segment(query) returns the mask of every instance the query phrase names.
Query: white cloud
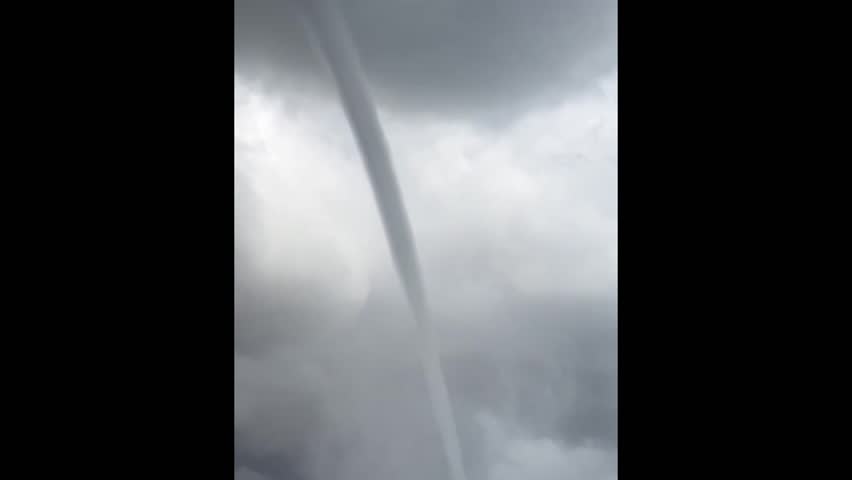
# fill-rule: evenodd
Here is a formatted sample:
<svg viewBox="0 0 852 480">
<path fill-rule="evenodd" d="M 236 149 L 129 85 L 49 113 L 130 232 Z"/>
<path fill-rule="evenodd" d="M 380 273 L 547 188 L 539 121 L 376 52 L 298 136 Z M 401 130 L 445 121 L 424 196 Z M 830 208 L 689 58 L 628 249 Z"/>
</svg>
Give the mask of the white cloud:
<svg viewBox="0 0 852 480">
<path fill-rule="evenodd" d="M 428 441 L 428 411 L 415 404 L 417 383 L 399 380 L 397 376 L 418 376 L 416 357 L 401 358 L 416 347 L 395 305 L 399 291 L 367 178 L 338 103 L 304 94 L 269 94 L 237 75 L 235 79 L 235 168 L 242 181 L 256 191 L 253 201 L 238 197 L 238 239 L 254 257 L 257 273 L 280 301 L 298 300 L 318 305 L 322 312 L 310 321 L 333 323 L 332 332 L 276 348 L 259 358 L 236 355 L 235 426 L 244 433 L 242 447 L 267 452 L 301 442 L 305 431 L 334 444 L 348 435 L 358 438 L 360 459 L 331 458 L 323 448 L 313 448 L 310 469 L 324 480 L 391 479 L 407 460 L 426 465 L 423 454 L 398 452 L 392 460 L 384 452 L 391 447 L 405 449 L 406 442 Z M 519 405 L 537 405 L 545 421 L 571 417 L 560 409 L 582 408 L 569 394 L 577 381 L 565 373 L 566 364 L 580 359 L 579 353 L 565 354 L 562 340 L 543 346 L 536 344 L 551 331 L 520 338 L 515 328 L 496 331 L 494 311 L 520 301 L 535 303 L 556 299 L 565 304 L 590 300 L 614 305 L 617 292 L 617 78 L 606 78 L 599 90 L 567 101 L 549 110 L 529 113 L 501 129 L 490 129 L 465 122 L 387 111 L 381 112 L 415 233 L 429 294 L 442 329 L 444 349 L 461 358 L 473 353 L 480 360 L 500 348 L 503 358 L 542 363 L 541 379 L 516 378 L 507 391 L 532 397 Z M 615 480 L 614 451 L 561 443 L 502 411 L 477 435 L 468 438 L 488 445 L 481 480 Z M 363 309 L 378 299 L 383 306 L 376 318 L 363 318 Z M 463 415 L 482 410 L 474 398 L 463 398 Z M 351 461 L 360 466 L 347 471 L 336 463 Z M 533 325 L 533 314 L 512 321 Z M 371 469 L 386 461 L 383 475 Z M 294 319 L 273 316 L 271 322 L 288 322 Z M 521 365 L 511 372 L 528 372 Z M 541 384 L 541 392 L 527 390 Z"/>
<path fill-rule="evenodd" d="M 504 287 L 536 296 L 613 296 L 617 268 L 617 137 L 616 97 L 596 92 L 548 111 L 529 114 L 505 130 L 493 131 L 464 124 L 383 113 L 393 154 L 423 260 L 428 287 L 438 296 L 477 290 L 499 295 Z M 247 149 L 236 159 L 239 167 L 249 172 L 264 202 L 261 218 L 263 263 L 301 279 L 319 283 L 356 303 L 362 301 L 371 284 L 391 274 L 387 251 L 366 178 L 349 132 L 335 103 L 313 99 L 268 98 L 256 92 L 237 77 L 235 136 Z M 444 291 L 443 269 L 458 261 L 469 264 L 450 291 Z M 607 79 L 603 91 L 615 89 L 615 79 Z"/>
<path fill-rule="evenodd" d="M 517 427 L 512 428 L 491 415 L 485 414 L 479 416 L 488 455 L 487 480 L 615 480 L 617 476 L 616 460 L 613 453 L 589 446 L 568 446 L 552 439 L 532 436 Z"/>
</svg>

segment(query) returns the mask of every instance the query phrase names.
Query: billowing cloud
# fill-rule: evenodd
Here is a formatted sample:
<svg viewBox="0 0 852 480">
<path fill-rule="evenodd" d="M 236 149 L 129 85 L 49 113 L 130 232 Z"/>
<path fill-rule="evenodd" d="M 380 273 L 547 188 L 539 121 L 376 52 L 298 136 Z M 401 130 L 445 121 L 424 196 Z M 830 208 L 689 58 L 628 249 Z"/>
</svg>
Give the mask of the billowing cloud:
<svg viewBox="0 0 852 480">
<path fill-rule="evenodd" d="M 472 480 L 616 479 L 617 151 L 617 78 L 614 72 L 546 107 L 518 113 L 502 127 L 487 126 L 462 116 L 386 108 L 381 111 L 420 250 L 425 278 L 441 338 L 446 370 Z M 365 173 L 339 106 L 333 98 L 306 90 L 266 89 L 251 76 L 235 75 L 236 272 L 235 287 L 235 470 L 237 478 L 351 480 L 432 479 L 445 477 L 445 467 L 416 353 L 413 323 L 397 283 Z"/>
<path fill-rule="evenodd" d="M 617 478 L 617 133 L 616 0 L 361 0 L 341 3 L 375 93 L 421 256 L 421 264 L 441 343 L 470 480 L 613 480 Z M 414 326 L 395 275 L 364 167 L 330 84 L 299 20 L 297 0 L 235 0 L 235 479 L 240 480 L 434 480 L 447 474 L 418 359 Z"/>
</svg>

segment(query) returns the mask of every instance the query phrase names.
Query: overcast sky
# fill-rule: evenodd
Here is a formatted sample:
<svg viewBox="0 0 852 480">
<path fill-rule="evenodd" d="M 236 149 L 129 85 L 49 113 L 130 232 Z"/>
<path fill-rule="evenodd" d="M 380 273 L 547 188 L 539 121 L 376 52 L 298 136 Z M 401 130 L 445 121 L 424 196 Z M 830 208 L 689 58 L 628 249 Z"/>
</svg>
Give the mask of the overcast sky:
<svg viewBox="0 0 852 480">
<path fill-rule="evenodd" d="M 614 480 L 617 476 L 617 66 L 615 1 L 605 0 L 361 0 L 342 2 L 378 104 L 417 241 L 427 289 L 432 302 L 471 480 Z M 290 0 L 235 0 L 235 475 L 238 480 L 382 480 L 446 478 L 446 470 L 419 363 L 414 326 L 397 282 L 364 168 L 328 76 L 310 48 Z"/>
</svg>

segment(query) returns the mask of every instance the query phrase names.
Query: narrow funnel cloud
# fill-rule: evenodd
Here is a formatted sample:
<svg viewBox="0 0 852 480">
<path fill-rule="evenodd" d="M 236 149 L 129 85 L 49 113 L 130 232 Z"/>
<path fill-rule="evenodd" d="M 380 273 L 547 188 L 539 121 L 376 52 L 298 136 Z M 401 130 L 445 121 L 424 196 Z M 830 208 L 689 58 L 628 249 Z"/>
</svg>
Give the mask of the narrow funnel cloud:
<svg viewBox="0 0 852 480">
<path fill-rule="evenodd" d="M 394 262 L 419 328 L 422 343 L 421 354 L 432 404 L 442 438 L 452 480 L 466 480 L 457 432 L 432 326 L 411 229 L 390 157 L 390 153 L 351 38 L 341 15 L 332 0 L 302 0 L 309 30 L 328 64 L 337 86 L 346 115 L 361 152 L 379 210 Z"/>
</svg>

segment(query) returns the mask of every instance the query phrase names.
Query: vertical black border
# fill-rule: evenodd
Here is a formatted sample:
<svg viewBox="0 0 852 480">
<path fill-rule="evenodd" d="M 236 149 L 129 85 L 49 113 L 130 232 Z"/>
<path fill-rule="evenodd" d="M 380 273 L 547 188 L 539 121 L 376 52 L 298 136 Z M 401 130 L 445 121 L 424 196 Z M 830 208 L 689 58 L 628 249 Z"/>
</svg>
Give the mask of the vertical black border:
<svg viewBox="0 0 852 480">
<path fill-rule="evenodd" d="M 9 434 L 19 455 L 12 455 L 27 476 L 70 475 L 91 478 L 233 478 L 233 36 L 231 1 L 59 6 L 11 13 L 5 19 L 22 27 L 13 50 L 26 60 L 26 67 L 14 69 L 29 93 L 18 96 L 28 120 L 15 122 L 32 136 L 15 140 L 33 153 L 16 163 L 32 170 L 11 183 L 20 190 L 18 208 L 29 225 L 18 237 L 32 253 L 18 256 L 28 280 L 15 281 L 30 293 L 17 299 L 28 308 L 17 323 L 26 331 L 9 335 L 21 350 L 14 368 L 27 384 L 10 397 L 21 402 L 20 428 Z"/>
<path fill-rule="evenodd" d="M 772 91 L 774 80 L 756 71 L 771 53 L 753 44 L 769 38 L 763 30 L 773 12 L 723 5 L 619 2 L 619 461 L 620 477 L 703 478 L 764 475 L 787 462 L 777 457 L 767 461 L 762 452 L 785 436 L 767 437 L 778 428 L 766 419 L 778 398 L 759 391 L 772 373 L 754 363 L 766 359 L 768 332 L 762 325 L 767 317 L 778 318 L 779 297 L 755 306 L 773 280 L 763 276 L 775 269 L 757 260 L 776 240 L 756 242 L 771 212 L 755 208 L 754 199 L 764 194 L 766 174 L 763 161 L 785 143 L 782 138 L 763 139 L 764 115 L 775 110 L 758 98 Z"/>
</svg>

